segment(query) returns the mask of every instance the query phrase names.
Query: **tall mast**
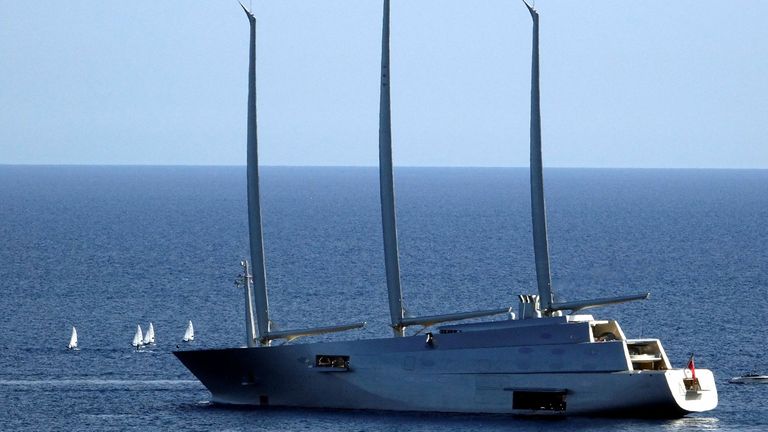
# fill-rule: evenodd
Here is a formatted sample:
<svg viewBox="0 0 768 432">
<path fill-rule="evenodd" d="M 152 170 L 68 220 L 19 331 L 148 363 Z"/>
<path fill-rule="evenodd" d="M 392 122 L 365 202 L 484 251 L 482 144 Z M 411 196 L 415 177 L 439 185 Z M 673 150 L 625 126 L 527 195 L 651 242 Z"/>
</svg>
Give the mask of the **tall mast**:
<svg viewBox="0 0 768 432">
<path fill-rule="evenodd" d="M 552 294 L 545 205 L 543 183 L 543 170 L 541 146 L 541 126 L 539 76 L 539 15 L 535 8 L 525 2 L 533 21 L 532 55 L 531 94 L 530 141 L 530 175 L 532 219 L 535 260 L 540 307 L 543 313 L 547 315 L 551 313 L 553 299 Z"/>
<path fill-rule="evenodd" d="M 532 218 L 534 249 L 540 308 L 543 315 L 550 315 L 555 311 L 561 311 L 565 310 L 576 311 L 601 306 L 610 305 L 649 298 L 649 293 L 567 302 L 555 303 L 552 294 L 545 205 L 543 183 L 543 170 L 541 146 L 541 128 L 539 70 L 539 15 L 536 9 L 523 0 L 531 15 L 533 22 L 532 53 L 530 143 L 530 171 Z"/>
<path fill-rule="evenodd" d="M 392 156 L 391 121 L 391 110 L 389 76 L 390 12 L 390 0 L 383 0 L 382 48 L 380 96 L 379 145 L 380 191 L 386 274 L 391 323 L 395 336 L 404 336 L 404 328 L 402 321 L 404 316 L 399 263 L 399 256 L 397 235 Z"/>
<path fill-rule="evenodd" d="M 253 299 L 255 305 L 257 329 L 263 344 L 269 345 L 269 340 L 264 338 L 269 334 L 270 326 L 262 228 L 262 223 L 260 207 L 257 126 L 255 62 L 256 38 L 256 20 L 254 15 L 241 4 L 248 18 L 250 27 L 249 72 L 247 120 L 247 182 L 248 214 L 250 249 L 252 269 L 252 278 L 254 290 Z M 254 345 L 252 331 L 252 324 L 247 324 L 248 346 Z M 251 284 L 245 283 L 246 301 L 250 303 L 249 294 Z M 249 312 L 247 302 L 246 307 L 247 320 Z M 246 266 L 246 280 L 248 275 L 248 270 Z"/>
<path fill-rule="evenodd" d="M 425 327 L 444 322 L 461 320 L 508 313 L 511 308 L 503 308 L 499 309 L 405 318 L 400 276 L 398 243 L 397 236 L 392 154 L 390 84 L 389 80 L 390 50 L 390 0 L 383 0 L 383 6 L 381 78 L 380 99 L 379 147 L 380 191 L 386 274 L 391 324 L 395 337 L 403 337 L 407 327 L 418 325 Z"/>
<path fill-rule="evenodd" d="M 269 315 L 261 214 L 260 208 L 257 129 L 255 60 L 256 38 L 256 17 L 240 3 L 248 18 L 250 26 L 250 40 L 247 127 L 247 182 L 249 235 L 252 272 L 246 262 L 243 263 L 245 284 L 247 346 L 255 348 L 257 339 L 260 345 L 269 346 L 272 340 L 279 339 L 290 341 L 303 336 L 311 336 L 362 328 L 366 322 L 313 328 L 291 330 L 271 331 L 271 323 Z M 253 322 L 254 308 L 256 317 L 257 338 L 254 334 Z"/>
</svg>

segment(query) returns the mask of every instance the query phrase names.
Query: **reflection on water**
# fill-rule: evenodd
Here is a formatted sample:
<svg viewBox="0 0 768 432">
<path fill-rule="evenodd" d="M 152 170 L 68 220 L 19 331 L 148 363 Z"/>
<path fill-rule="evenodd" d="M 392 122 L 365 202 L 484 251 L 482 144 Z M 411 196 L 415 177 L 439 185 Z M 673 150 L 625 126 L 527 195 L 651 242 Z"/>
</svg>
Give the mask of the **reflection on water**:
<svg viewBox="0 0 768 432">
<path fill-rule="evenodd" d="M 714 417 L 684 417 L 686 418 L 676 419 L 669 422 L 665 425 L 664 430 L 672 431 L 689 430 L 719 430 L 719 419 Z"/>
</svg>

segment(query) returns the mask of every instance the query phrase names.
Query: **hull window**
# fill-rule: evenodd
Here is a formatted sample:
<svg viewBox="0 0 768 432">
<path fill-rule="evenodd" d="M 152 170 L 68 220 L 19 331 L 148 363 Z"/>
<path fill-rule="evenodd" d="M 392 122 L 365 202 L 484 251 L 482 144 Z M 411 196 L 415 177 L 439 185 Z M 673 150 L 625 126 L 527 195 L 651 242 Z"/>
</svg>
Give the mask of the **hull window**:
<svg viewBox="0 0 768 432">
<path fill-rule="evenodd" d="M 513 409 L 516 410 L 557 412 L 566 410 L 566 390 L 546 391 L 533 391 L 526 390 L 524 391 L 513 391 Z"/>
<path fill-rule="evenodd" d="M 350 357 L 342 355 L 316 355 L 315 363 L 315 367 L 322 368 L 349 369 L 349 361 Z"/>
</svg>

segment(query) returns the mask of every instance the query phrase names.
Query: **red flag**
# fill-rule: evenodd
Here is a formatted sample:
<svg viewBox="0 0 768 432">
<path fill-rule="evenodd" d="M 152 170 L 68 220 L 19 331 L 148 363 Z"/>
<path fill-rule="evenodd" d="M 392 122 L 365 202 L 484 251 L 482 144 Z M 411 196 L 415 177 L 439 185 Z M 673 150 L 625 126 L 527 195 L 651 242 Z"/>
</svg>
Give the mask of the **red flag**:
<svg viewBox="0 0 768 432">
<path fill-rule="evenodd" d="M 694 356 L 693 352 L 690 357 L 689 361 L 687 365 L 687 369 L 690 369 L 691 373 L 692 380 L 696 381 L 695 371 Z"/>
</svg>

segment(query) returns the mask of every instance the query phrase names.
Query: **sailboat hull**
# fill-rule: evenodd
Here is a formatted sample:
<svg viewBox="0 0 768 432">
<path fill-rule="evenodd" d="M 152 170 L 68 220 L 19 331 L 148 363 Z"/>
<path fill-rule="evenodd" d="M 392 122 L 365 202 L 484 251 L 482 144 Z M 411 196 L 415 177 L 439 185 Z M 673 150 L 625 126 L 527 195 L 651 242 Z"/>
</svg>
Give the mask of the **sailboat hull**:
<svg viewBox="0 0 768 432">
<path fill-rule="evenodd" d="M 435 335 L 429 344 L 423 336 L 267 347 L 180 351 L 174 353 L 182 362 L 211 392 L 213 402 L 225 404 L 319 408 L 537 415 L 583 415 L 657 417 L 678 417 L 689 413 L 709 410 L 717 406 L 717 394 L 712 372 L 698 368 L 699 391 L 687 391 L 684 383 L 685 371 L 681 369 L 631 371 L 624 341 L 548 344 L 521 344 L 525 338 L 533 339 L 548 334 L 552 337 L 571 339 L 580 331 L 553 333 L 544 328 L 516 335 L 503 331 L 493 331 Z M 318 365 L 318 359 L 346 359 L 338 367 Z"/>
</svg>

